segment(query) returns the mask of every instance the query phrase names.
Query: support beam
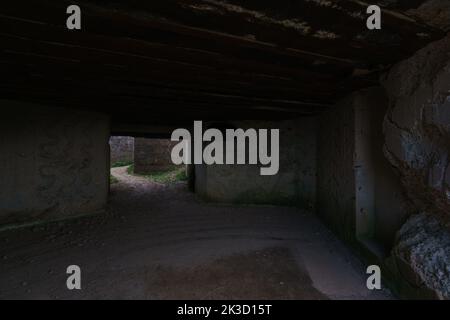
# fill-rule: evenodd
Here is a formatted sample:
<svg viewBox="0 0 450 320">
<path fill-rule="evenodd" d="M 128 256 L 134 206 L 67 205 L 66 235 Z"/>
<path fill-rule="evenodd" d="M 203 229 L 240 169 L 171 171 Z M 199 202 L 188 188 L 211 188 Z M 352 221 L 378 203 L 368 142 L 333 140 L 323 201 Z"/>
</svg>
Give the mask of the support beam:
<svg viewBox="0 0 450 320">
<path fill-rule="evenodd" d="M 5 108 L 0 121 L 0 198 L 0 223 L 1 227 L 63 219 L 101 211 L 106 205 L 109 187 L 109 118 L 101 114 L 83 112 L 1 100 L 0 104 Z"/>
</svg>

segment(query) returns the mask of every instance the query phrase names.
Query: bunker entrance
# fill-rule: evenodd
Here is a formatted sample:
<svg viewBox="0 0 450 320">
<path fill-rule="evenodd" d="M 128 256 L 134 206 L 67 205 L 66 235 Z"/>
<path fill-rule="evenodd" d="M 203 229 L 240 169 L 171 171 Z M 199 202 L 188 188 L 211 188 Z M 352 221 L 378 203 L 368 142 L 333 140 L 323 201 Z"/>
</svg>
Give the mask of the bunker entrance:
<svg viewBox="0 0 450 320">
<path fill-rule="evenodd" d="M 158 138 L 148 138 L 121 136 L 114 136 L 110 138 L 111 160 L 111 184 L 117 183 L 122 178 L 138 178 L 142 180 L 146 180 L 150 183 L 165 185 L 187 181 L 187 170 L 185 165 L 174 165 L 171 160 L 171 149 L 173 145 L 170 139 Z"/>
</svg>

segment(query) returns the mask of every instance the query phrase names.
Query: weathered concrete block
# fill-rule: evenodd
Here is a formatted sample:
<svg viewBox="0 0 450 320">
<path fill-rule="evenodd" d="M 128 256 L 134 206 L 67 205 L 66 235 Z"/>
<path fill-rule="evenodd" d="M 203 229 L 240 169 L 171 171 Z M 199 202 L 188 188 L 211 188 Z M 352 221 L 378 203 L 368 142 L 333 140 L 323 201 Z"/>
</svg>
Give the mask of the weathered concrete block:
<svg viewBox="0 0 450 320">
<path fill-rule="evenodd" d="M 428 214 L 421 213 L 410 217 L 397 234 L 396 245 L 393 249 L 391 257 L 388 259 L 387 264 L 399 281 L 396 282 L 396 290 L 401 296 L 409 298 L 450 299 L 450 232 L 447 227 L 442 226 L 436 218 Z"/>
<path fill-rule="evenodd" d="M 134 159 L 134 172 L 140 174 L 147 174 L 152 172 L 165 170 L 173 166 L 171 158 L 171 153 L 172 147 L 178 142 L 173 142 L 169 139 L 159 139 L 135 138 Z"/>
<path fill-rule="evenodd" d="M 408 10 L 407 13 L 408 15 L 419 18 L 422 21 L 426 21 L 426 23 L 437 28 L 448 31 L 450 30 L 450 19 L 449 21 L 450 13 L 450 2 L 447 0 L 427 0 L 422 2 L 422 4 L 417 8 Z M 394 1 L 400 2 L 399 0 L 389 0 Z"/>
<path fill-rule="evenodd" d="M 0 225 L 30 223 L 40 221 L 59 219 L 96 212 L 104 207 L 107 201 L 109 186 L 109 118 L 100 114 L 74 111 L 60 108 L 49 108 L 38 105 L 26 104 L 2 100 L 0 103 L 4 111 L 0 120 Z"/>
<path fill-rule="evenodd" d="M 404 203 L 401 186 L 398 178 L 383 153 L 384 138 L 382 128 L 385 112 L 389 105 L 384 91 L 380 86 L 356 92 L 340 102 L 332 109 L 322 114 L 320 118 L 318 133 L 318 174 L 317 213 L 326 223 L 342 237 L 350 241 L 359 240 L 368 240 L 376 242 L 380 247 L 389 248 L 393 245 L 395 234 L 405 220 Z"/>
<path fill-rule="evenodd" d="M 404 214 L 410 217 L 398 233 L 391 255 L 387 261 L 388 268 L 396 282 L 396 291 L 405 298 L 432 298 L 449 299 L 450 277 L 450 237 L 448 225 L 450 221 L 450 177 L 449 173 L 450 149 L 450 36 L 442 40 L 431 44 L 417 53 L 409 59 L 394 66 L 382 81 L 389 97 L 390 105 L 384 121 L 384 129 L 385 139 L 384 152 L 398 176 L 408 205 L 404 210 Z"/>
<path fill-rule="evenodd" d="M 211 201 L 230 203 L 298 205 L 305 208 L 312 209 L 315 203 L 316 175 L 316 122 L 314 117 L 288 121 L 238 121 L 232 123 L 232 127 L 245 129 L 254 128 L 280 129 L 280 161 L 278 174 L 271 176 L 260 176 L 260 165 L 195 165 L 195 192 Z"/>
<path fill-rule="evenodd" d="M 385 154 L 401 178 L 402 184 L 410 204 L 409 212 L 416 212 L 423 211 L 432 213 L 446 220 L 450 220 L 450 177 L 449 173 L 450 155 L 450 36 L 425 48 L 411 58 L 395 66 L 385 77 L 384 84 L 390 99 L 390 108 L 384 122 L 384 129 L 386 138 L 385 149 Z"/>
<path fill-rule="evenodd" d="M 119 163 L 132 163 L 134 160 L 134 141 L 135 141 L 134 137 L 114 136 L 110 138 L 109 142 L 111 150 L 111 164 L 113 165 Z"/>
<path fill-rule="evenodd" d="M 355 150 L 355 114 L 353 101 L 354 97 L 352 96 L 338 104 L 334 109 L 322 114 L 320 118 L 318 130 L 317 198 L 317 212 L 324 222 L 343 237 L 351 239 L 355 236 L 355 176 L 353 168 L 353 158 Z"/>
</svg>

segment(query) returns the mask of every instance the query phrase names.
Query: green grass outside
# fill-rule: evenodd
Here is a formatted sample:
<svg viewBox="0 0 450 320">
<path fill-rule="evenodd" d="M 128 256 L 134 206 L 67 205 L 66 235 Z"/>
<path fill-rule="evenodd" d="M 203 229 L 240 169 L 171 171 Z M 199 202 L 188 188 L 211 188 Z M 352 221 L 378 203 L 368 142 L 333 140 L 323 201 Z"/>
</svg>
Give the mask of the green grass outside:
<svg viewBox="0 0 450 320">
<path fill-rule="evenodd" d="M 169 169 L 162 171 L 157 171 L 150 174 L 145 175 L 135 174 L 134 171 L 134 165 L 130 165 L 127 169 L 127 173 L 133 175 L 144 177 L 155 183 L 168 184 L 187 180 L 186 169 L 184 166 L 177 167 L 173 167 Z"/>
<path fill-rule="evenodd" d="M 132 165 L 134 163 L 131 161 L 118 161 L 111 164 L 111 168 L 121 167 L 126 166 Z"/>
<path fill-rule="evenodd" d="M 118 182 L 118 179 L 111 174 L 110 175 L 110 184 L 114 184 Z"/>
</svg>

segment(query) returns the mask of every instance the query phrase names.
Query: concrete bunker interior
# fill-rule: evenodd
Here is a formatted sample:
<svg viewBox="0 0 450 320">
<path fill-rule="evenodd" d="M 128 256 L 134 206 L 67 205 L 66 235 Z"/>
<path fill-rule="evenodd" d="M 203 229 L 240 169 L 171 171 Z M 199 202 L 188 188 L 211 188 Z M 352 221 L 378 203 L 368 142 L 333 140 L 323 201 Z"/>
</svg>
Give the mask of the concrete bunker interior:
<svg viewBox="0 0 450 320">
<path fill-rule="evenodd" d="M 276 1 L 206 0 L 150 2 L 137 0 L 115 5 L 94 0 L 76 1 L 83 10 L 83 29 L 69 33 L 63 24 L 68 1 L 46 1 L 26 10 L 21 0 L 2 6 L 0 20 L 6 31 L 2 33 L 0 102 L 3 112 L 0 121 L 0 298 L 97 299 L 125 298 L 174 299 L 450 299 L 450 35 L 450 7 L 445 0 L 377 1 L 383 10 L 383 28 L 374 32 L 365 29 L 365 4 L 357 1 Z M 188 180 L 173 184 L 155 183 L 142 176 L 148 171 L 161 169 L 166 156 L 171 144 L 166 142 L 175 128 L 191 128 L 195 119 L 215 127 L 280 128 L 280 172 L 275 176 L 261 176 L 256 165 L 191 165 L 186 169 Z M 65 290 L 66 266 L 79 263 L 84 273 L 82 292 Z M 383 290 L 366 289 L 366 266 L 376 264 L 382 268 Z M 129 137 L 115 142 L 124 153 L 118 156 L 111 148 L 116 137 Z M 124 168 L 132 163 L 141 176 L 129 174 Z M 119 181 L 110 185 L 111 166 L 121 168 L 113 171 Z"/>
</svg>

